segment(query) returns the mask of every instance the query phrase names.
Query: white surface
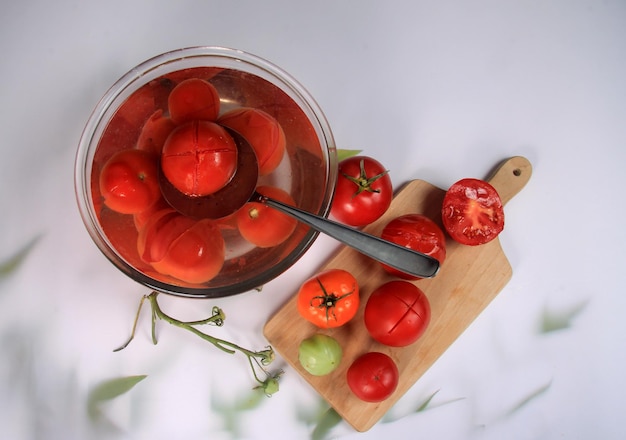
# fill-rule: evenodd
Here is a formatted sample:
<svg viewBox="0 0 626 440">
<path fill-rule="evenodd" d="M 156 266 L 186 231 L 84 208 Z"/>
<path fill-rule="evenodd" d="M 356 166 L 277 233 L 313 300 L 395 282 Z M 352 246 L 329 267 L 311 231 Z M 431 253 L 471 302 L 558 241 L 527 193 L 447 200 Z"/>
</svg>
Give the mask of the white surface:
<svg viewBox="0 0 626 440">
<path fill-rule="evenodd" d="M 273 61 L 296 77 L 317 99 L 329 119 L 339 148 L 357 148 L 385 163 L 396 185 L 417 177 L 445 187 L 463 176 L 483 177 L 501 158 L 524 154 L 534 165 L 534 175 L 526 188 L 507 205 L 507 226 L 500 239 L 514 269 L 513 279 L 488 308 L 392 411 L 394 417 L 404 415 L 438 390 L 429 410 L 377 425 L 363 435 L 340 423 L 331 433 L 333 438 L 544 439 L 625 438 L 623 412 L 626 329 L 624 196 L 626 155 L 626 3 L 622 1 L 480 1 L 474 2 L 270 1 L 119 1 L 34 1 L 5 3 L 0 20 L 0 97 L 1 158 L 0 163 L 0 262 L 38 235 L 42 238 L 17 272 L 0 281 L 0 425 L 3 439 L 154 438 L 231 438 L 211 400 L 230 402 L 247 393 L 252 383 L 244 358 L 221 354 L 201 340 L 161 323 L 159 345 L 150 344 L 148 317 L 141 320 L 137 339 L 120 354 L 111 351 L 127 337 L 139 297 L 147 292 L 111 266 L 88 238 L 74 204 L 73 159 L 82 128 L 98 99 L 116 79 L 139 62 L 170 49 L 196 45 L 220 45 L 242 49 Z M 221 332 L 245 346 L 263 348 L 262 326 L 269 316 L 337 245 L 322 237 L 297 265 L 259 293 L 217 301 L 230 316 Z M 254 410 L 238 414 L 241 438 L 307 438 L 313 427 L 299 420 L 298 411 L 316 411 L 319 397 L 288 368 L 279 393 Z M 104 408 L 120 431 L 106 434 L 89 423 L 85 410 L 87 392 L 104 379 L 147 373 L 148 378 Z M 561 312 L 585 303 L 569 328 L 545 334 L 537 330 L 544 309 Z M 179 317 L 204 318 L 213 302 L 166 299 L 163 306 Z M 545 390 L 516 411 L 508 412 L 540 388 Z"/>
</svg>

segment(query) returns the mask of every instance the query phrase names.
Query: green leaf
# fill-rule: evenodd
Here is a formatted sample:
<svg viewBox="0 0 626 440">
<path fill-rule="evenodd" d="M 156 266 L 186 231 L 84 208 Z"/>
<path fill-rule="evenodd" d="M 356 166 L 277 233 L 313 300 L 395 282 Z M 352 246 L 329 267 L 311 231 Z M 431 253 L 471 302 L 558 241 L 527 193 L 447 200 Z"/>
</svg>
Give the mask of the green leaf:
<svg viewBox="0 0 626 440">
<path fill-rule="evenodd" d="M 311 435 L 311 440 L 321 440 L 326 438 L 332 429 L 340 423 L 343 419 L 333 408 L 329 408 L 326 412 L 323 413 L 321 418 L 320 418 Z"/>
<path fill-rule="evenodd" d="M 433 392 L 425 401 L 421 403 L 415 411 L 416 412 L 421 412 L 427 409 L 428 406 L 432 400 L 439 391 L 438 389 L 437 391 Z"/>
<path fill-rule="evenodd" d="M 507 415 L 510 415 L 523 408 L 529 403 L 547 391 L 551 387 L 551 382 L 550 382 L 540 387 L 532 392 L 521 400 L 508 411 Z"/>
<path fill-rule="evenodd" d="M 339 162 L 350 157 L 355 156 L 361 153 L 362 151 L 363 150 L 342 149 L 338 149 L 337 152 L 337 157 Z"/>
<path fill-rule="evenodd" d="M 541 319 L 540 326 L 540 333 L 544 334 L 560 330 L 566 329 L 570 327 L 574 318 L 584 310 L 588 303 L 586 300 L 569 308 L 561 310 L 554 310 L 544 309 Z"/>
<path fill-rule="evenodd" d="M 0 263 L 0 279 L 4 278 L 10 275 L 18 269 L 21 264 L 34 247 L 38 241 L 40 237 L 36 237 L 26 244 L 25 246 L 12 256 L 6 260 Z"/>
<path fill-rule="evenodd" d="M 131 390 L 135 385 L 147 377 L 146 375 L 137 375 L 135 376 L 131 376 L 115 378 L 104 381 L 95 386 L 88 394 L 87 405 L 88 414 L 92 421 L 97 420 L 100 416 L 101 412 L 100 408 L 102 403 L 116 398 Z"/>
</svg>

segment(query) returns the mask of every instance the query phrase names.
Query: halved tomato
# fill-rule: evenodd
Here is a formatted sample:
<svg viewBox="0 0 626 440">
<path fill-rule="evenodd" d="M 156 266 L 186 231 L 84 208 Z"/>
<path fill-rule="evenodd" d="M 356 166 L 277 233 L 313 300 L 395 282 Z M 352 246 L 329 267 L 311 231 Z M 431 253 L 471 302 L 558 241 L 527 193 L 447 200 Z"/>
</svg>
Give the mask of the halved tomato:
<svg viewBox="0 0 626 440">
<path fill-rule="evenodd" d="M 458 181 L 449 188 L 444 197 L 442 208 L 442 222 L 449 235 L 456 241 L 462 244 L 474 246 L 484 244 L 496 238 L 504 227 L 504 212 L 502 203 L 496 189 L 486 181 L 472 178 L 466 178 Z"/>
</svg>

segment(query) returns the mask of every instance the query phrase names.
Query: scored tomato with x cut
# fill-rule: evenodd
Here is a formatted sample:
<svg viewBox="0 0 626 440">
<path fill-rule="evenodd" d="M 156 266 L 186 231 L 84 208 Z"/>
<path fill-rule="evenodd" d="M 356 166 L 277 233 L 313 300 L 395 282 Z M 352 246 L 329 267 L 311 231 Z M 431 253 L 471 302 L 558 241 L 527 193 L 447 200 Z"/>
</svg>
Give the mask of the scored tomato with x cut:
<svg viewBox="0 0 626 440">
<path fill-rule="evenodd" d="M 341 269 L 329 269 L 310 278 L 301 285 L 297 295 L 297 308 L 302 317 L 320 328 L 333 328 L 341 326 L 348 322 L 355 316 L 360 304 L 359 287 L 356 278 L 348 271 Z"/>
<path fill-rule="evenodd" d="M 444 197 L 442 208 L 442 221 L 445 229 L 454 240 L 462 244 L 474 246 L 488 243 L 497 237 L 504 228 L 504 209 L 498 191 L 490 184 L 483 180 L 471 178 L 464 178 L 450 186 Z"/>
<path fill-rule="evenodd" d="M 430 304 L 424 292 L 412 283 L 402 280 L 393 280 L 382 285 L 373 291 L 368 300 L 364 312 L 364 320 L 366 328 L 373 339 L 383 344 L 394 347 L 403 347 L 411 344 L 418 340 L 428 326 L 431 316 Z"/>
</svg>

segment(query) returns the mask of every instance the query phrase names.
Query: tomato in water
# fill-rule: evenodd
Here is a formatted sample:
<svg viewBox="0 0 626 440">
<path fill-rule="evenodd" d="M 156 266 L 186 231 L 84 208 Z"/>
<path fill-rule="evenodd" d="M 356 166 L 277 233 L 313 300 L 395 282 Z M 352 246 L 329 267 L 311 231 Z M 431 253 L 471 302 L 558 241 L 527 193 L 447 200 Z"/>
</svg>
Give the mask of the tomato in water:
<svg viewBox="0 0 626 440">
<path fill-rule="evenodd" d="M 134 214 L 142 212 L 152 206 L 161 196 L 158 178 L 158 158 L 149 152 L 133 149 L 119 151 L 115 154 L 104 164 L 99 177 L 99 189 L 104 199 L 104 204 L 111 209 L 122 214 Z"/>
<path fill-rule="evenodd" d="M 445 194 L 442 207 L 442 219 L 444 227 L 450 236 L 456 241 L 462 244 L 474 246 L 488 243 L 497 237 L 504 228 L 504 209 L 497 190 L 487 182 L 477 179 L 467 178 L 460 180 L 452 185 Z"/>
<path fill-rule="evenodd" d="M 261 110 L 252 108 L 239 108 L 227 112 L 218 118 L 218 123 L 234 130 L 243 136 L 254 150 L 257 156 L 259 167 L 259 172 L 261 176 L 267 175 L 276 169 L 281 162 L 286 148 L 286 138 L 283 129 L 276 119 L 267 113 Z"/>
<path fill-rule="evenodd" d="M 357 281 L 353 275 L 347 271 L 340 269 L 329 269 L 306 280 L 301 286 L 298 292 L 297 307 L 301 316 L 320 328 L 334 328 L 344 325 L 355 316 L 360 304 L 359 289 Z"/>
<path fill-rule="evenodd" d="M 181 192 L 192 197 L 209 195 L 221 189 L 232 179 L 237 167 L 237 158 L 238 152 L 236 143 L 227 131 L 216 123 L 205 121 L 193 121 L 177 127 L 169 136 L 165 142 L 161 158 L 161 168 L 166 178 Z"/>
<path fill-rule="evenodd" d="M 442 266 L 446 256 L 446 247 L 445 236 L 441 228 L 431 219 L 421 214 L 406 214 L 395 218 L 385 225 L 381 234 L 383 239 L 436 258 Z M 396 269 L 381 263 L 386 272 L 397 277 L 410 280 L 417 280 L 421 278 L 400 271 Z"/>
<path fill-rule="evenodd" d="M 215 121 L 219 113 L 220 101 L 218 92 L 214 86 L 205 80 L 197 78 L 191 78 L 183 81 L 176 85 L 170 93 L 168 99 L 168 108 L 170 117 L 176 124 L 180 124 L 191 121 L 198 120 Z"/>
<path fill-rule="evenodd" d="M 395 280 L 386 283 L 374 290 L 367 301 L 364 313 L 364 320 L 366 328 L 373 339 L 383 344 L 394 347 L 404 347 L 417 341 L 427 328 L 430 321 L 431 313 L 429 301 L 423 291 L 410 282 L 402 280 Z"/>
<path fill-rule="evenodd" d="M 243 237 L 249 242 L 259 247 L 264 248 L 276 246 L 286 241 L 293 232 L 297 226 L 297 220 L 283 213 L 260 202 L 249 202 L 236 212 L 235 216 L 238 230 Z M 268 197 L 295 207 L 295 201 L 287 192 L 279 188 L 270 186 L 259 186 L 256 191 Z"/>
<path fill-rule="evenodd" d="M 137 148 L 141 150 L 145 150 L 160 156 L 166 139 L 172 131 L 176 128 L 176 124 L 168 117 L 163 115 L 163 110 L 160 109 L 153 113 L 143 126 L 137 141 Z"/>
<path fill-rule="evenodd" d="M 399 371 L 395 362 L 388 355 L 378 352 L 368 352 L 356 358 L 347 370 L 347 383 L 352 392 L 360 399 L 366 402 L 380 402 L 385 400 L 391 396 L 397 387 L 399 379 Z"/>
<path fill-rule="evenodd" d="M 371 157 L 363 156 L 352 156 L 340 162 L 338 178 L 331 208 L 331 215 L 341 222 L 353 226 L 364 226 L 371 223 L 381 217 L 390 206 L 393 196 L 392 182 L 387 171 L 381 163 Z"/>
<path fill-rule="evenodd" d="M 196 284 L 207 282 L 216 276 L 224 264 L 225 246 L 224 240 L 218 227 L 209 219 L 197 220 L 186 217 L 173 210 L 168 208 L 154 214 L 139 233 L 137 244 L 138 253 L 143 261 L 150 264 L 158 273 L 171 276 L 187 283 Z"/>
</svg>

